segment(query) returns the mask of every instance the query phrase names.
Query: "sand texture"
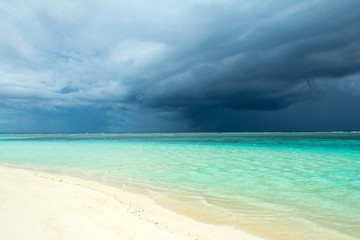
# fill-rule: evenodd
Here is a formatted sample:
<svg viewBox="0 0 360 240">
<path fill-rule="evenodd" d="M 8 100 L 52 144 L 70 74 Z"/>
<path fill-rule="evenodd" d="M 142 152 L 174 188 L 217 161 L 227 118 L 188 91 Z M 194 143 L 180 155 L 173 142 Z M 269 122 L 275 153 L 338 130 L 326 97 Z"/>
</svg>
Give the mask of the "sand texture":
<svg viewBox="0 0 360 240">
<path fill-rule="evenodd" d="M 146 196 L 127 192 L 120 189 L 104 185 L 99 183 L 66 176 L 8 167 L 0 166 L 0 239 L 4 240 L 27 239 L 108 239 L 153 239 L 160 240 L 201 239 L 217 240 L 221 239 L 232 240 L 256 240 L 260 239 L 239 230 L 228 227 L 212 225 L 198 222 L 185 216 L 177 214 L 158 205 L 151 199 Z"/>
</svg>

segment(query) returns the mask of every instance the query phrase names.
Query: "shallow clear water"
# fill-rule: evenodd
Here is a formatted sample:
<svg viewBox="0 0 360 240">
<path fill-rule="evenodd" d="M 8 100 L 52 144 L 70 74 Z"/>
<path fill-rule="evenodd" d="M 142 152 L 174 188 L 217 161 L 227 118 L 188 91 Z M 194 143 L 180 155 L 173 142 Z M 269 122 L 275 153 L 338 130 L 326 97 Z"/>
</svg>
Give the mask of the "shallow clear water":
<svg viewBox="0 0 360 240">
<path fill-rule="evenodd" d="M 233 225 L 272 239 L 360 239 L 360 132 L 351 133 L 189 133 L 167 134 L 0 134 L 0 163 L 44 169 L 80 172 L 100 177 L 102 181 L 120 186 L 140 185 L 166 206 L 204 221 Z"/>
</svg>

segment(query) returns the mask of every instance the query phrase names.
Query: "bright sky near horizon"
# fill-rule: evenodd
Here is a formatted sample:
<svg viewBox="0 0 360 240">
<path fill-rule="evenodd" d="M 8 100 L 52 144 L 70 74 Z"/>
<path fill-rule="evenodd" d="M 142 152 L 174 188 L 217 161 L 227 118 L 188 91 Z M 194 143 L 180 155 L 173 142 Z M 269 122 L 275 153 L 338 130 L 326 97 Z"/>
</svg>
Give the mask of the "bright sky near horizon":
<svg viewBox="0 0 360 240">
<path fill-rule="evenodd" d="M 309 131 L 360 130 L 360 0 L 331 1 L 327 0 L 284 1 L 237 0 L 215 1 L 210 0 L 194 1 L 78 1 L 0 0 L 0 132 L 137 132 L 190 131 Z"/>
</svg>

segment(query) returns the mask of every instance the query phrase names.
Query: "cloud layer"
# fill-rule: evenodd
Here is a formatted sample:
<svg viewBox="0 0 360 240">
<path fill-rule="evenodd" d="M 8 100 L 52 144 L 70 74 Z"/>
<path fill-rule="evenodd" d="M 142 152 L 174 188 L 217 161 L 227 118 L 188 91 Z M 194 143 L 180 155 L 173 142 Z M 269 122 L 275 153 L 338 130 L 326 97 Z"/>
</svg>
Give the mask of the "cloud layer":
<svg viewBox="0 0 360 240">
<path fill-rule="evenodd" d="M 285 109 L 300 101 L 319 98 L 330 89 L 335 88 L 338 94 L 349 94 L 358 99 L 360 91 L 352 86 L 359 86 L 360 60 L 360 2 L 355 0 L 334 1 L 316 0 L 296 2 L 292 1 L 246 1 L 104 1 L 62 1 L 58 2 L 40 1 L 4 1 L 0 7 L 0 85 L 0 99 L 2 108 L 34 112 L 63 112 L 78 109 L 92 109 L 114 127 L 119 118 L 151 118 L 153 123 L 162 119 L 177 122 L 182 119 L 191 123 L 201 122 L 209 114 L 224 110 L 233 112 L 244 111 L 271 111 Z"/>
</svg>

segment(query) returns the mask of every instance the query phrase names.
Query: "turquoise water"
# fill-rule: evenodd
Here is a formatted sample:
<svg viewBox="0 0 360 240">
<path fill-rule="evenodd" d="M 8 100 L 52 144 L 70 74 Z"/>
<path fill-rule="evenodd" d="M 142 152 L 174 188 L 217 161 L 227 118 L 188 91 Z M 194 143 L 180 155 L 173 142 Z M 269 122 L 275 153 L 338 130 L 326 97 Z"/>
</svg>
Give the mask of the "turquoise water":
<svg viewBox="0 0 360 240">
<path fill-rule="evenodd" d="M 122 186 L 141 186 L 145 192 L 172 208 L 201 220 L 223 224 L 232 225 L 271 239 L 360 239 L 360 132 L 350 133 L 188 133 L 166 134 L 0 134 L 0 163 L 5 164 L 68 172 L 76 172 L 95 176 L 106 183 Z M 168 199 L 175 199 L 182 206 L 176 206 Z"/>
</svg>

